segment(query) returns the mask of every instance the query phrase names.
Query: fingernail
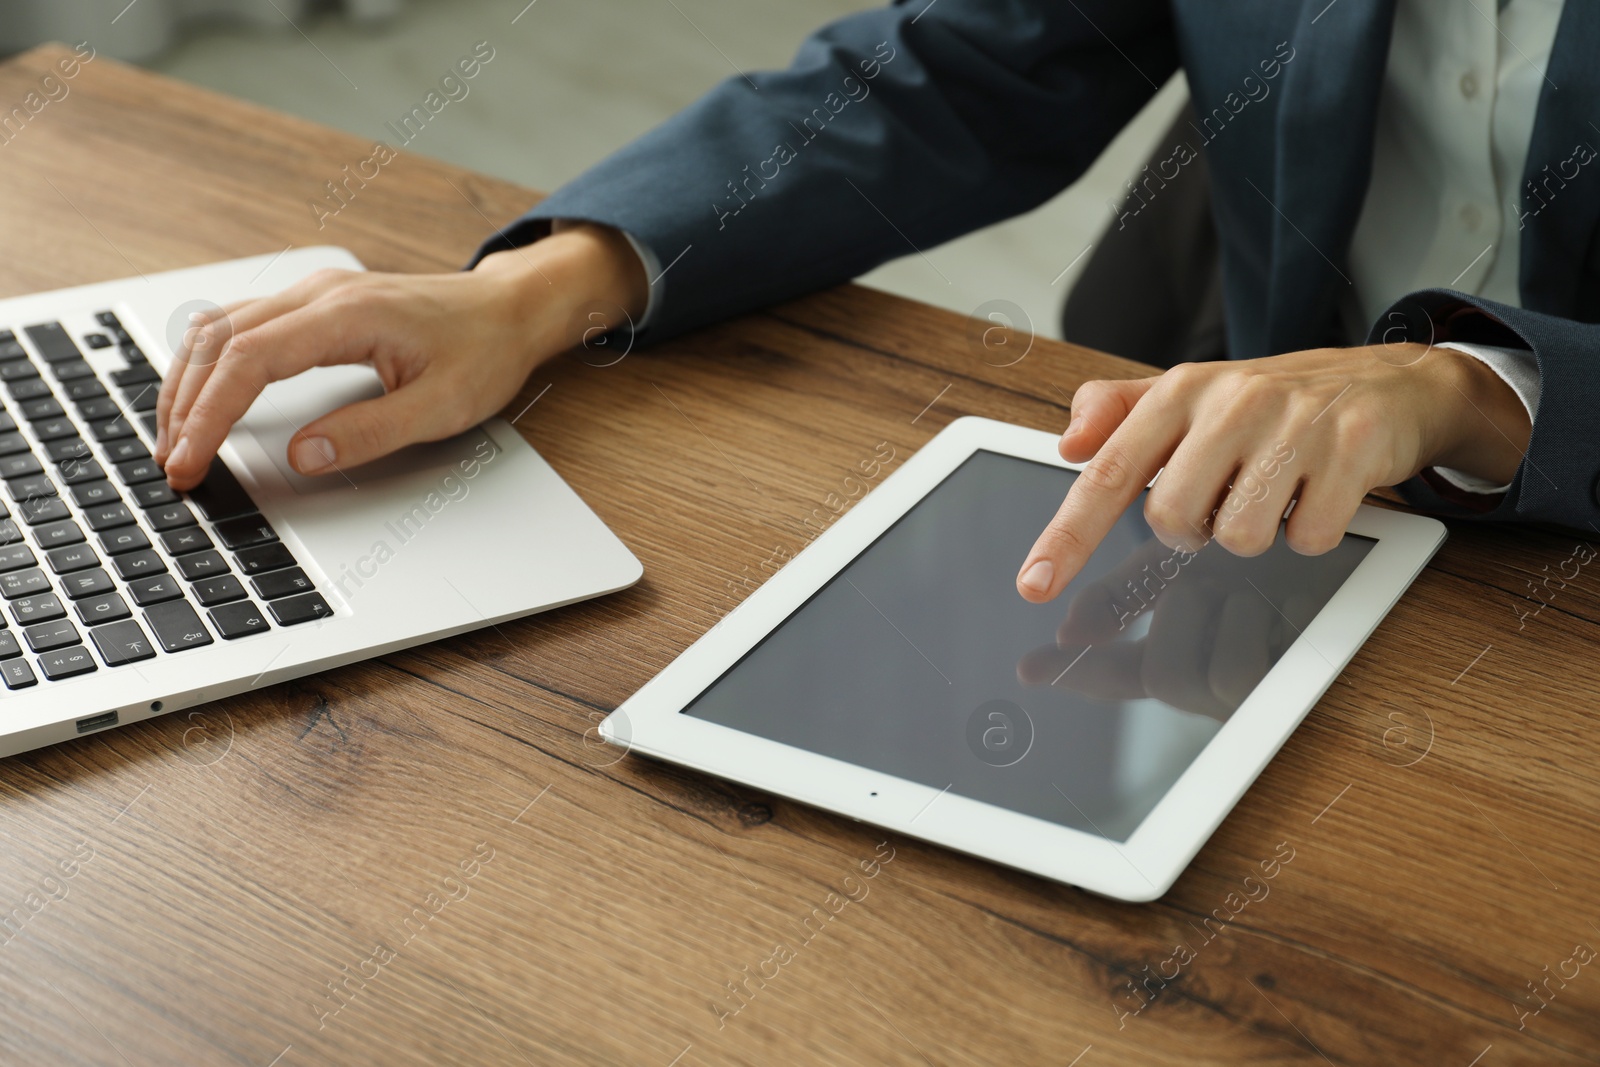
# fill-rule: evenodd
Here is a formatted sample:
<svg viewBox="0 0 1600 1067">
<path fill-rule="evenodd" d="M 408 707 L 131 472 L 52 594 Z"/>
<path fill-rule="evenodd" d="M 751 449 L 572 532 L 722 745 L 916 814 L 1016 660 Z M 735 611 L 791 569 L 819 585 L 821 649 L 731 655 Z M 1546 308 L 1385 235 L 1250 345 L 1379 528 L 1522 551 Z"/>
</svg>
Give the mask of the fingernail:
<svg viewBox="0 0 1600 1067">
<path fill-rule="evenodd" d="M 303 474 L 316 474 L 332 468 L 337 458 L 333 444 L 326 438 L 322 437 L 302 438 L 294 444 L 291 451 L 291 460 L 294 467 Z"/>
<path fill-rule="evenodd" d="M 164 467 L 181 467 L 187 457 L 188 447 L 187 439 L 180 438 L 167 458 Z"/>
<path fill-rule="evenodd" d="M 1049 560 L 1039 560 L 1030 566 L 1023 574 L 1020 581 L 1025 588 L 1038 593 L 1048 592 L 1053 578 L 1053 566 Z"/>
</svg>

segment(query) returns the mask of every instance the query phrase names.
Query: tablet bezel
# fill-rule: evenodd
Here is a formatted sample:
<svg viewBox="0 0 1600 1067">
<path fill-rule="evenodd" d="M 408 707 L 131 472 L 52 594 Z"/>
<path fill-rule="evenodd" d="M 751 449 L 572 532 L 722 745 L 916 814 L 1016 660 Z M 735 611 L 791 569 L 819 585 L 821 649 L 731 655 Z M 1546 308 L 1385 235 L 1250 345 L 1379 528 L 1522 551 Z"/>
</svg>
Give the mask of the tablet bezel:
<svg viewBox="0 0 1600 1067">
<path fill-rule="evenodd" d="M 1445 526 L 1432 518 L 1362 505 L 1347 530 L 1376 542 L 1343 585 L 1123 843 L 680 713 L 976 451 L 986 450 L 1076 471 L 1057 454 L 1058 435 L 971 416 L 954 421 L 602 722 L 600 736 L 613 744 L 1116 899 L 1147 902 L 1163 895 L 1445 540 Z"/>
</svg>

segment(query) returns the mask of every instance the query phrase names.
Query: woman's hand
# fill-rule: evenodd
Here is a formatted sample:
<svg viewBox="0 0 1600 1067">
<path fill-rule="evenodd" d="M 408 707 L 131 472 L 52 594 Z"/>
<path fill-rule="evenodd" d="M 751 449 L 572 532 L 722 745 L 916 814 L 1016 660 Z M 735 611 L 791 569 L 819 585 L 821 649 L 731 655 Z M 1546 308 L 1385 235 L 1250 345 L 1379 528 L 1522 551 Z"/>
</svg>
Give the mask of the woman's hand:
<svg viewBox="0 0 1600 1067">
<path fill-rule="evenodd" d="M 1212 538 L 1237 555 L 1257 555 L 1271 546 L 1290 501 L 1296 502 L 1287 527 L 1288 544 L 1302 554 L 1319 554 L 1335 547 L 1368 490 L 1407 480 L 1425 467 L 1438 465 L 1509 483 L 1521 461 L 1531 432 L 1529 415 L 1516 395 L 1491 369 L 1465 353 L 1410 343 L 1304 352 L 1255 360 L 1181 365 L 1156 378 L 1087 382 L 1078 390 L 1059 453 L 1070 462 L 1089 462 L 1024 562 L 1016 583 L 1023 598 L 1039 603 L 1055 597 L 1075 575 L 1120 516 L 1161 470 L 1143 509 L 1153 531 L 1167 546 L 1194 551 Z"/>
<path fill-rule="evenodd" d="M 524 248 L 491 254 L 469 272 L 413 275 L 321 270 L 278 294 L 234 306 L 189 330 L 164 379 L 157 406 L 158 434 L 155 455 L 175 489 L 198 485 L 226 434 L 268 384 L 320 365 L 370 362 L 382 380 L 386 394 L 337 409 L 301 428 L 290 441 L 288 458 L 295 469 L 308 476 L 360 465 L 413 443 L 445 438 L 479 423 L 509 403 L 535 365 L 576 344 L 600 321 L 583 314 L 587 307 L 605 307 L 604 326 L 642 313 L 648 291 L 642 267 L 623 234 L 606 228 L 578 224 Z"/>
</svg>

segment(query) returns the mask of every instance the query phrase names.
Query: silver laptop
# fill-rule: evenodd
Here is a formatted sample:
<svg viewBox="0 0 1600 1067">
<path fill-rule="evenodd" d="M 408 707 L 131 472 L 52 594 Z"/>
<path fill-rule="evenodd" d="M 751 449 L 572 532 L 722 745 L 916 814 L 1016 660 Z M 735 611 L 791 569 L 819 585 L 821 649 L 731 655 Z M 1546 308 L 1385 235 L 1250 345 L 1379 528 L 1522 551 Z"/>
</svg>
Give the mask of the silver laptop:
<svg viewBox="0 0 1600 1067">
<path fill-rule="evenodd" d="M 7 755 L 628 587 L 642 575 L 641 564 L 511 426 L 497 418 L 449 441 L 411 448 L 367 466 L 308 479 L 287 466 L 286 445 L 297 428 L 335 407 L 383 391 L 375 372 L 362 366 L 324 368 L 269 386 L 232 432 L 205 481 L 191 493 L 173 493 L 150 457 L 156 395 L 191 306 L 270 294 L 323 267 L 362 268 L 345 249 L 312 248 L 0 301 L 0 477 L 5 483 L 0 539 L 0 755 Z"/>
</svg>

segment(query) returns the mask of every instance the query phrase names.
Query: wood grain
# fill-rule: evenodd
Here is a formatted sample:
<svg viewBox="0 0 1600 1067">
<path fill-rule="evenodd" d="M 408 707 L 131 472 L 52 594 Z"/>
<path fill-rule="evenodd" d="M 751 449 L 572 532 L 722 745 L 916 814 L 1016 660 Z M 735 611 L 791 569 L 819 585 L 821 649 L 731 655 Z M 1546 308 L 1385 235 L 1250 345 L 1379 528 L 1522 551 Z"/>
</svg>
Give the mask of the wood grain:
<svg viewBox="0 0 1600 1067">
<path fill-rule="evenodd" d="M 594 744 L 593 726 L 809 539 L 857 463 L 886 441 L 900 462 L 952 418 L 972 413 L 1058 429 L 1073 389 L 1086 378 L 1145 374 L 1138 365 L 1040 339 L 1015 366 L 996 367 L 959 317 L 849 286 L 724 324 L 601 368 L 567 357 L 536 371 L 513 410 L 549 389 L 519 426 L 645 563 L 646 579 L 629 592 L 5 761 L 0 767 L 0 906 L 28 916 L 0 945 L 0 1061 L 33 1064 L 590 1063 L 689 1064 L 1560 1064 L 1600 1062 L 1600 973 L 1547 981 L 1542 1011 L 1519 1022 L 1514 1006 L 1600 931 L 1594 828 L 1600 801 L 1600 733 L 1591 728 L 1600 580 L 1588 570 L 1535 603 L 1527 588 L 1569 558 L 1576 534 L 1462 526 L 1165 898 L 1154 905 L 1121 905 L 866 827 Z M 15 294 L 317 243 L 344 244 L 375 270 L 449 270 L 536 194 L 405 153 L 321 231 L 305 202 L 370 144 L 124 67 L 97 58 L 0 153 L 0 294 Z M 805 940 L 801 923 L 867 861 L 888 854 L 864 896 Z M 0 66 L 0 104 L 20 99 L 63 52 L 41 48 Z M 1243 879 L 1286 848 L 1267 896 L 1238 908 Z M 774 978 L 732 994 L 782 943 L 799 946 Z M 1154 980 L 1182 943 L 1193 955 L 1170 981 Z"/>
</svg>

